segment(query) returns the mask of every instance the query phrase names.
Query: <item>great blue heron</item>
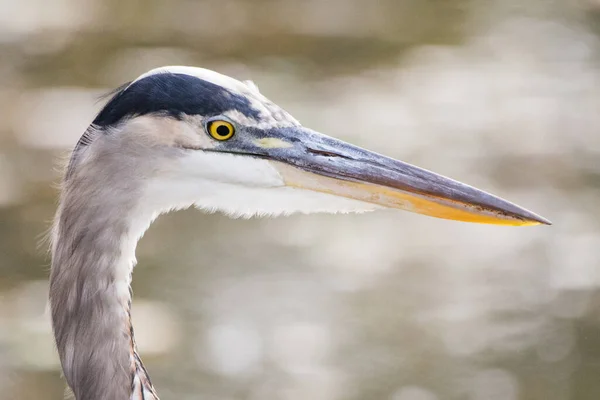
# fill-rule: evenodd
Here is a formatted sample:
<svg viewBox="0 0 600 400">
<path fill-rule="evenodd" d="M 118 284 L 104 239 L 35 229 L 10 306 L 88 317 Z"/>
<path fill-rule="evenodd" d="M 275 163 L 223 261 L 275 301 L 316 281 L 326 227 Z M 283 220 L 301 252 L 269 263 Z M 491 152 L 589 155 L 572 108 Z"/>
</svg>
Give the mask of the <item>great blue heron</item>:
<svg viewBox="0 0 600 400">
<path fill-rule="evenodd" d="M 488 193 L 408 164 L 360 148 L 305 128 L 289 114 L 263 96 L 252 82 L 242 82 L 209 70 L 189 67 L 164 67 L 149 72 L 118 89 L 77 143 L 67 169 L 53 231 L 50 301 L 54 334 L 65 377 L 77 400 L 99 400 L 154 399 L 158 398 L 137 352 L 130 317 L 130 285 L 137 241 L 160 213 L 194 206 L 210 212 L 221 211 L 231 216 L 272 215 L 320 212 L 360 212 L 383 208 L 396 208 L 448 219 L 506 225 L 550 224 L 546 219 Z"/>
</svg>

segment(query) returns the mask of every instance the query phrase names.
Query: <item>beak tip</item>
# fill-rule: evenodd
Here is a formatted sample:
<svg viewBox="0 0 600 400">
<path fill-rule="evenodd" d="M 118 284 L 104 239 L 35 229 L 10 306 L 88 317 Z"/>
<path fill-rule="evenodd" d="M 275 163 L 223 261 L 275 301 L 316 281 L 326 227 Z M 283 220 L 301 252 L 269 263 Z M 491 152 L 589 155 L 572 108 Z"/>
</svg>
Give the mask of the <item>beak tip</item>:
<svg viewBox="0 0 600 400">
<path fill-rule="evenodd" d="M 549 220 L 542 217 L 541 217 L 539 222 L 541 222 L 541 224 L 550 226 L 554 224 Z"/>
<path fill-rule="evenodd" d="M 543 217 L 533 213 L 528 213 L 527 217 L 524 219 L 533 223 L 530 225 L 545 225 L 550 226 L 554 224 L 549 220 Z"/>
</svg>

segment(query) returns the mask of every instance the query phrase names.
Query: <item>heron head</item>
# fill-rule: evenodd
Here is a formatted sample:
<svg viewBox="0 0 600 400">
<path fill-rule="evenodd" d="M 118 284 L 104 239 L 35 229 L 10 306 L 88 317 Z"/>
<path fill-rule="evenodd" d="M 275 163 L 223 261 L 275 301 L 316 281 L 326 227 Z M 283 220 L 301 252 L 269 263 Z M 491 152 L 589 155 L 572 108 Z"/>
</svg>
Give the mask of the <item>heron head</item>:
<svg viewBox="0 0 600 400">
<path fill-rule="evenodd" d="M 96 142 L 113 141 L 113 152 L 122 153 L 121 170 L 128 170 L 129 176 L 140 175 L 145 195 L 161 209 L 194 205 L 204 209 L 222 211 L 232 215 L 243 216 L 300 212 L 357 212 L 385 208 L 402 209 L 441 218 L 473 222 L 507 225 L 526 225 L 549 224 L 547 220 L 518 206 L 483 191 L 426 170 L 361 148 L 304 127 L 289 114 L 263 96 L 252 82 L 242 82 L 209 70 L 187 67 L 165 67 L 148 72 L 119 90 L 98 115 L 76 148 L 68 174 L 92 161 Z"/>
</svg>

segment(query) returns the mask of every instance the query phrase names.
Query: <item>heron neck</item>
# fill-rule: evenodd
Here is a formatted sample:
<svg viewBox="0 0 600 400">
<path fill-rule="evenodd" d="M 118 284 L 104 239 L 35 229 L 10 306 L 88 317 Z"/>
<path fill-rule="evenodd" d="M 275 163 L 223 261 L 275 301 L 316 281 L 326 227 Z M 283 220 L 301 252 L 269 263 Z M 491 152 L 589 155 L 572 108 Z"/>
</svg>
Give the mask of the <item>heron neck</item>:
<svg viewBox="0 0 600 400">
<path fill-rule="evenodd" d="M 66 379 L 77 400 L 97 400 L 158 399 L 137 352 L 130 317 L 131 295 L 130 286 L 132 270 L 135 264 L 135 249 L 138 239 L 151 221 L 149 216 L 135 215 L 135 204 L 128 199 L 135 198 L 132 186 L 120 190 L 118 185 L 107 186 L 102 176 L 88 177 L 73 176 L 65 185 L 55 227 L 50 282 L 50 300 L 53 326 L 58 350 Z"/>
</svg>

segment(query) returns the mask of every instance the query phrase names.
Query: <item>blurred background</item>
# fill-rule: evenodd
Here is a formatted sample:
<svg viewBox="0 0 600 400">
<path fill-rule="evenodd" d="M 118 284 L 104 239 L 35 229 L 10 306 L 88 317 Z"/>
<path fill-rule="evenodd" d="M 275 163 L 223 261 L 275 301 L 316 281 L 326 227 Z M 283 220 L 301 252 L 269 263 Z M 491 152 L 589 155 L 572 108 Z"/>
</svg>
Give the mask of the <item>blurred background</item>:
<svg viewBox="0 0 600 400">
<path fill-rule="evenodd" d="M 463 224 L 387 210 L 365 215 L 305 216 L 260 220 L 233 220 L 192 210 L 161 217 L 140 243 L 134 279 L 133 317 L 139 348 L 162 399 L 405 400 L 579 400 L 600 398 L 600 1 L 596 0 L 59 0 L 0 0 L 0 399 L 62 399 L 64 389 L 46 309 L 49 258 L 41 241 L 55 212 L 61 163 L 101 106 L 100 95 L 154 67 L 173 64 L 203 66 L 242 79 L 253 79 L 265 94 L 310 127 L 480 187 L 530 208 L 555 222 L 553 227 L 512 228 Z"/>
</svg>

